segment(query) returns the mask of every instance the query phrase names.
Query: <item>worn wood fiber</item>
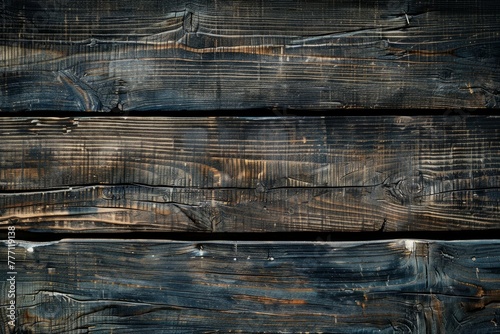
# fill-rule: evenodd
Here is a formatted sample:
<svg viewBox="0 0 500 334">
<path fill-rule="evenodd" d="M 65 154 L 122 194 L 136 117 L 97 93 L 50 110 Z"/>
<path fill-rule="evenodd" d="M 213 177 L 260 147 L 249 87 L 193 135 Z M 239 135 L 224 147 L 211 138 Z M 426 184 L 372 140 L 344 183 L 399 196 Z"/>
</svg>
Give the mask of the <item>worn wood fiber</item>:
<svg viewBox="0 0 500 334">
<path fill-rule="evenodd" d="M 258 333 L 497 333 L 500 320 L 500 269 L 500 241 L 443 242 L 420 240 L 400 240 L 377 242 L 296 242 L 292 243 L 256 242 L 209 242 L 203 243 L 133 240 L 68 240 L 38 245 L 21 241 L 18 247 L 17 287 L 18 329 L 23 333 L 227 333 L 231 332 Z M 8 285 L 3 277 L 0 283 L 2 295 Z M 3 246 L 0 253 L 5 254 L 7 248 Z"/>
<path fill-rule="evenodd" d="M 197 110 L 261 108 L 266 107 L 311 109 L 353 108 L 462 108 L 499 107 L 500 99 L 500 3 L 496 0 L 382 0 L 372 1 L 338 0 L 295 1 L 281 0 L 260 1 L 198 0 L 191 1 L 123 0 L 52 0 L 1 0 L 0 37 L 0 111 L 41 110 L 108 111 L 119 104 L 126 110 Z"/>
<path fill-rule="evenodd" d="M 457 117 L 446 116 L 394 117 L 324 117 L 255 119 L 249 118 L 0 118 L 0 226 L 16 221 L 18 229 L 34 231 L 127 232 L 135 231 L 216 232 L 334 231 L 341 232 L 483 230 L 500 228 L 500 132 L 500 118 L 493 116 L 463 116 Z"/>
</svg>

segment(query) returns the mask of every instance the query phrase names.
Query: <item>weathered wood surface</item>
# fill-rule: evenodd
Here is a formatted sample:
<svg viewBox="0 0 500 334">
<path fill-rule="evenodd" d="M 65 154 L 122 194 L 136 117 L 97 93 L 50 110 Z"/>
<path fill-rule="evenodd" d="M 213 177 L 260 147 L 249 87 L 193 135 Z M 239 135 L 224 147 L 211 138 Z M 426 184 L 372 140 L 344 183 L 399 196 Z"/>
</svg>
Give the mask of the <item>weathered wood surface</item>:
<svg viewBox="0 0 500 334">
<path fill-rule="evenodd" d="M 324 109 L 347 107 L 414 108 L 500 107 L 500 2 L 496 0 L 384 0 L 370 1 L 340 0 L 293 1 L 283 0 L 257 1 L 203 0 L 186 1 L 128 0 L 82 1 L 3 0 L 1 8 L 0 43 L 0 109 L 4 111 L 35 110 L 109 110 L 122 102 L 125 110 L 209 110 L 275 107 L 279 108 Z"/>
<path fill-rule="evenodd" d="M 500 241 L 471 242 L 446 242 L 419 240 L 399 240 L 378 242 L 310 243 L 209 242 L 201 244 L 182 242 L 131 240 L 66 240 L 50 244 L 38 245 L 20 241 L 17 251 L 17 288 L 18 330 L 23 333 L 224 333 L 230 332 L 257 333 L 465 333 L 498 333 L 500 321 Z M 6 288 L 5 271 L 0 271 L 0 285 L 3 296 Z M 5 256 L 6 247 L 2 246 L 0 253 Z"/>
<path fill-rule="evenodd" d="M 247 118 L 0 118 L 0 226 L 16 220 L 19 229 L 34 231 L 130 232 L 135 231 L 192 232 L 233 232 L 336 231 L 341 232 L 483 230 L 500 228 L 500 118 L 495 116 L 470 116 L 462 117 L 334 117 L 253 119 Z"/>
</svg>

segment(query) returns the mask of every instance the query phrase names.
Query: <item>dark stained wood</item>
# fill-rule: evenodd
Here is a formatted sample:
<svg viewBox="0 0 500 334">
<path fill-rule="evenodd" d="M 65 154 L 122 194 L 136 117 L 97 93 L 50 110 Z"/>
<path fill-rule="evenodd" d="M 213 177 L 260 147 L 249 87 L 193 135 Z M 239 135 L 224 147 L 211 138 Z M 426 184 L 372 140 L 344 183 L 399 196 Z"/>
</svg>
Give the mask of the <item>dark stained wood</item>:
<svg viewBox="0 0 500 334">
<path fill-rule="evenodd" d="M 15 221 L 19 230 L 63 232 L 129 232 L 133 231 L 218 232 L 334 231 L 341 232 L 483 230 L 500 228 L 500 132 L 500 117 L 463 115 L 459 116 L 381 117 L 298 117 L 265 119 L 243 118 L 12 118 L 0 118 L 0 205 L 2 226 Z"/>
<path fill-rule="evenodd" d="M 500 298 L 499 281 L 500 241 L 445 242 L 420 240 L 392 240 L 380 242 L 298 242 L 289 243 L 237 242 L 208 242 L 201 244 L 186 242 L 131 240 L 67 240 L 49 244 L 34 244 L 21 241 L 17 249 L 19 260 L 17 282 L 18 329 L 24 333 L 194 333 L 234 332 L 255 333 L 299 332 L 362 333 L 498 333 Z M 3 270 L 0 274 L 0 286 L 3 294 L 7 285 Z M 5 255 L 7 248 L 3 245 L 0 252 Z"/>
<path fill-rule="evenodd" d="M 0 111 L 38 110 L 109 111 L 122 103 L 125 110 L 207 110 L 259 108 L 265 107 L 310 109 L 363 108 L 467 108 L 500 107 L 500 67 L 500 3 L 496 0 L 383 0 L 371 1 L 337 0 L 294 1 L 284 0 L 257 1 L 207 0 L 182 1 L 132 0 L 53 0 L 6 0 L 2 2 L 0 33 Z"/>
</svg>

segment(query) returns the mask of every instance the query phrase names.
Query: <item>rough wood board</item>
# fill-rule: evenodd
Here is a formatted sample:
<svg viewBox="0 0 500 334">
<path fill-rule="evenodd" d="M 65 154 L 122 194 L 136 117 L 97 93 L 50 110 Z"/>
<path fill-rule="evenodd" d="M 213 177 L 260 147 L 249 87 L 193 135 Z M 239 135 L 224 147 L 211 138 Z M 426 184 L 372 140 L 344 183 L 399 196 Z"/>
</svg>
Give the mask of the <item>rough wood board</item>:
<svg viewBox="0 0 500 334">
<path fill-rule="evenodd" d="M 248 118 L 0 118 L 0 224 L 6 225 L 14 219 L 19 229 L 40 231 L 125 232 L 136 231 L 227 232 L 336 231 L 340 232 L 481 230 L 500 228 L 499 190 L 500 174 L 500 117 L 469 116 L 458 117 L 435 116 L 405 117 L 325 117 L 256 119 Z"/>
<path fill-rule="evenodd" d="M 269 107 L 310 109 L 363 108 L 476 108 L 500 106 L 500 3 L 496 0 L 387 0 L 367 1 L 345 0 L 298 1 L 278 0 L 262 1 L 198 0 L 193 1 L 121 0 L 52 0 L 3 0 L 0 21 L 0 111 L 34 110 L 110 110 L 120 104 L 127 110 L 207 110 L 261 108 Z"/>
<path fill-rule="evenodd" d="M 296 242 L 292 243 L 232 242 L 209 242 L 203 243 L 133 240 L 67 240 L 48 244 L 32 244 L 21 241 L 17 248 L 17 289 L 18 329 L 24 333 L 212 333 L 216 332 L 271 333 L 326 333 L 497 333 L 500 320 L 500 241 L 443 242 L 420 240 L 400 240 L 377 242 Z M 1 271 L 0 290 L 4 296 L 7 284 Z M 7 247 L 1 247 L 0 253 L 5 254 Z"/>
</svg>

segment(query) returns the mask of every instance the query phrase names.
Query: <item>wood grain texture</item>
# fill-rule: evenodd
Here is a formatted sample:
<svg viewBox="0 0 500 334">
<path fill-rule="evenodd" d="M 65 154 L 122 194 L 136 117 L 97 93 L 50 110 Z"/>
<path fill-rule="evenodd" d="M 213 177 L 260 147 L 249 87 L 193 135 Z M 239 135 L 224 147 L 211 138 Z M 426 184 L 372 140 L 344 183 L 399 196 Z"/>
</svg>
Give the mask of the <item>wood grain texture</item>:
<svg viewBox="0 0 500 334">
<path fill-rule="evenodd" d="M 208 110 L 262 108 L 334 109 L 339 108 L 479 108 L 500 106 L 500 22 L 500 3 L 496 0 L 384 0 L 370 1 L 336 0 L 295 1 L 285 0 L 258 1 L 200 0 L 191 1 L 123 0 L 52 0 L 2 0 L 0 51 L 0 111 L 39 110 L 108 111 L 122 103 L 125 110 Z"/>
<path fill-rule="evenodd" d="M 327 231 L 346 232 L 483 230 L 500 228 L 500 140 L 500 118 L 493 116 L 461 116 L 397 117 L 298 117 L 265 119 L 241 118 L 0 118 L 0 225 L 15 221 L 20 229 L 33 231 L 98 232 L 160 231 L 167 232 L 242 232 Z"/>
<path fill-rule="evenodd" d="M 169 333 L 275 333 L 279 332 L 294 333 L 497 333 L 500 320 L 500 272 L 497 267 L 500 260 L 500 241 L 445 242 L 420 240 L 398 240 L 378 242 L 296 242 L 292 243 L 232 242 L 208 242 L 204 243 L 134 240 L 65 240 L 51 244 L 34 244 L 21 241 L 18 247 L 17 284 L 18 329 L 23 333 L 136 333 L 140 332 Z M 3 295 L 7 284 L 2 270 L 0 284 Z M 2 245 L 0 253 L 5 254 L 7 248 Z"/>
</svg>

